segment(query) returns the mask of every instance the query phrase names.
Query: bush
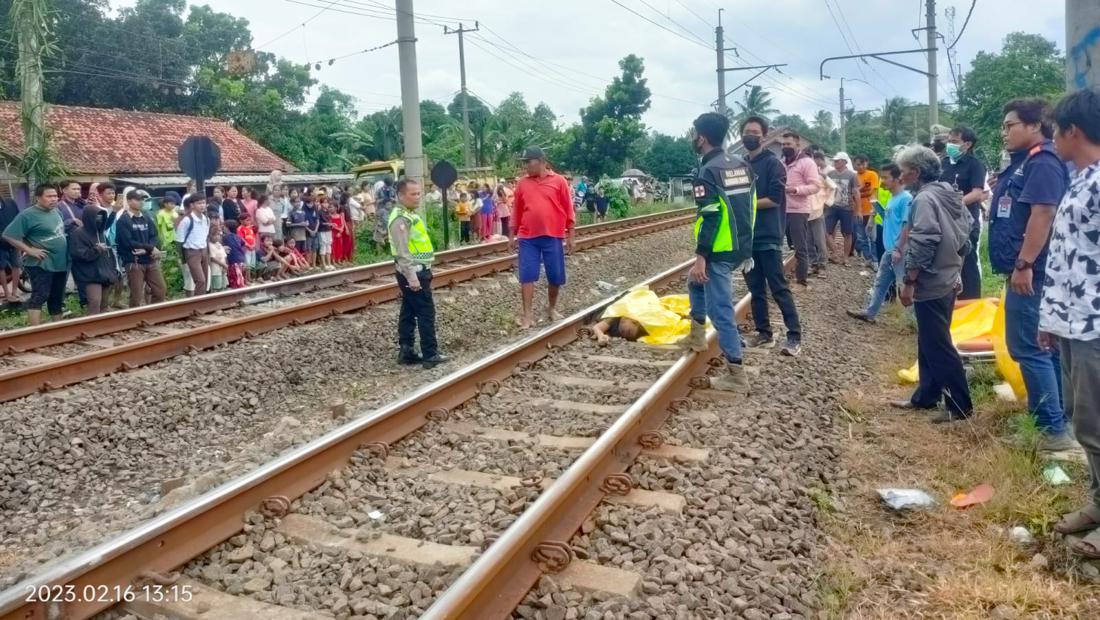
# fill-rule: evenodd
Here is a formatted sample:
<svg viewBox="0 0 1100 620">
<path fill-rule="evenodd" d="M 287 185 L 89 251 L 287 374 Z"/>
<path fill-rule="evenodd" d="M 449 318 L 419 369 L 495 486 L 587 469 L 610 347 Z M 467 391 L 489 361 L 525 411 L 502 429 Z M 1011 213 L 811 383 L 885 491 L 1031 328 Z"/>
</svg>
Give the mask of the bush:
<svg viewBox="0 0 1100 620">
<path fill-rule="evenodd" d="M 622 218 L 627 216 L 631 207 L 631 200 L 626 190 L 622 185 L 614 183 L 608 180 L 599 181 L 598 187 L 609 200 L 609 212 L 616 218 Z"/>
</svg>

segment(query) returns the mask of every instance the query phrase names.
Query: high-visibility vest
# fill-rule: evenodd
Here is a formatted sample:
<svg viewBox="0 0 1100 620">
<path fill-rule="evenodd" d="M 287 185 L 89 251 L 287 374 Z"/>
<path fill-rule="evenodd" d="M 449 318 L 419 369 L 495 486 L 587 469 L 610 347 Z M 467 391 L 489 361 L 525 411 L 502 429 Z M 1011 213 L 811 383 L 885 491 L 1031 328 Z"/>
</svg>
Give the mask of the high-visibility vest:
<svg viewBox="0 0 1100 620">
<path fill-rule="evenodd" d="M 387 224 L 388 229 L 399 216 L 409 221 L 408 250 L 415 262 L 422 265 L 430 266 L 434 260 L 434 249 L 426 227 L 422 218 L 416 212 L 410 211 L 399 205 L 395 205 L 389 214 Z M 391 235 L 390 240 L 391 255 L 396 257 L 398 253 Z"/>
<path fill-rule="evenodd" d="M 878 193 L 878 201 L 884 212 L 892 196 L 891 191 L 880 185 L 877 191 Z M 883 225 L 883 214 L 876 210 L 874 216 L 874 221 L 876 225 Z"/>
</svg>

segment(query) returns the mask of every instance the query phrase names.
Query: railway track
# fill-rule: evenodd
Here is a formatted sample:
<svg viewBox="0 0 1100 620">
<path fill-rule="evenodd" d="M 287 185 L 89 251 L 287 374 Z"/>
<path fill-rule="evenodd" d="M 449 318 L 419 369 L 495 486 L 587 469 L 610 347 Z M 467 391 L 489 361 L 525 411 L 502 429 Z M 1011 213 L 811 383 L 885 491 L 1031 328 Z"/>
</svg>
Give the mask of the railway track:
<svg viewBox="0 0 1100 620">
<path fill-rule="evenodd" d="M 312 321 L 396 299 L 401 293 L 391 278 L 392 264 L 384 262 L 241 289 L 39 326 L 0 332 L 0 402 L 135 368 L 189 352 L 205 349 L 280 328 Z M 504 242 L 467 247 L 440 253 L 433 286 L 438 288 L 513 268 L 515 257 Z M 580 251 L 686 224 L 691 219 L 690 208 L 578 228 L 576 248 Z M 307 299 L 291 305 L 281 298 L 299 294 Z M 274 309 L 262 302 L 275 302 Z"/>
<path fill-rule="evenodd" d="M 61 560 L 0 594 L 0 619 L 86 618 L 111 607 L 143 617 L 241 618 L 246 617 L 321 618 L 357 615 L 476 619 L 509 617 L 544 573 L 571 591 L 595 593 L 599 599 L 639 597 L 641 575 L 600 562 L 606 555 L 588 518 L 600 506 L 638 512 L 639 518 L 667 518 L 684 512 L 687 498 L 634 479 L 628 471 L 637 458 L 662 460 L 672 467 L 705 467 L 708 449 L 679 444 L 660 431 L 664 423 L 706 424 L 717 416 L 691 405 L 726 399 L 704 388 L 718 346 L 712 332 L 707 353 L 693 354 L 615 342 L 610 349 L 597 349 L 587 336 L 587 327 L 613 300 L 606 300 L 327 434 L 91 550 Z M 657 291 L 681 283 L 690 263 L 681 264 L 645 282 Z M 742 320 L 750 309 L 747 296 L 736 305 Z M 604 380 L 591 378 L 596 368 L 613 369 Z"/>
</svg>

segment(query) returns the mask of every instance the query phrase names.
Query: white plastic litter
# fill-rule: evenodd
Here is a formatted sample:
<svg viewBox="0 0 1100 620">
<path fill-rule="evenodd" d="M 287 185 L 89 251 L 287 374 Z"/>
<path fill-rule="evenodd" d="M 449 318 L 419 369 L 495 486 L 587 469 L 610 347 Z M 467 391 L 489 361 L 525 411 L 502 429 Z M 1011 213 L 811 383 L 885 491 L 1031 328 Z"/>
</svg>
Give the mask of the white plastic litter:
<svg viewBox="0 0 1100 620">
<path fill-rule="evenodd" d="M 918 508 L 926 508 L 934 506 L 937 502 L 927 493 L 918 489 L 906 489 L 885 488 L 876 490 L 883 501 L 891 508 L 898 511 L 902 510 Z"/>
<path fill-rule="evenodd" d="M 381 511 L 376 510 L 368 513 L 368 517 L 374 520 L 378 520 L 382 519 L 384 515 Z"/>
<path fill-rule="evenodd" d="M 1009 383 L 1004 382 L 994 386 L 994 392 L 998 399 L 1004 402 L 1017 402 L 1017 399 L 1012 387 Z"/>
<path fill-rule="evenodd" d="M 1016 544 L 1023 545 L 1030 545 L 1035 543 L 1035 539 L 1029 530 L 1022 526 L 1014 526 L 1009 532 L 1009 536 Z"/>
<path fill-rule="evenodd" d="M 608 292 L 612 291 L 619 287 L 614 284 L 600 280 L 596 284 L 599 289 L 603 291 Z"/>
<path fill-rule="evenodd" d="M 1046 481 L 1053 486 L 1059 486 L 1069 484 L 1073 481 L 1062 468 L 1061 466 L 1055 463 L 1050 463 L 1043 471 L 1043 476 Z"/>
</svg>

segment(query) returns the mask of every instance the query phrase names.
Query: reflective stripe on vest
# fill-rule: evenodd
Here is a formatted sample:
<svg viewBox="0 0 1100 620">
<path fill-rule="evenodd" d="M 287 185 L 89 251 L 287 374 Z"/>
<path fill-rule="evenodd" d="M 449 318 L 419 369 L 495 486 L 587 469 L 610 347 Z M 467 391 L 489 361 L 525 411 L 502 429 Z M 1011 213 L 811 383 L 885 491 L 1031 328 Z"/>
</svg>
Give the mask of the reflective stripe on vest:
<svg viewBox="0 0 1100 620">
<path fill-rule="evenodd" d="M 434 249 L 423 220 L 418 214 L 396 206 L 390 212 L 387 223 L 387 230 L 396 218 L 403 217 L 409 221 L 408 250 L 415 262 L 430 266 L 434 259 Z M 397 252 L 391 237 L 390 243 L 391 255 L 397 257 Z"/>
<path fill-rule="evenodd" d="M 702 207 L 694 224 L 693 239 L 697 242 L 700 229 L 703 222 L 703 213 L 721 212 L 721 219 L 711 247 L 711 252 L 732 252 L 736 246 L 736 242 L 732 230 L 730 218 L 731 208 L 720 194 L 717 202 Z M 757 198 L 755 188 L 752 193 L 752 211 L 751 221 L 754 228 L 757 209 Z"/>
</svg>

